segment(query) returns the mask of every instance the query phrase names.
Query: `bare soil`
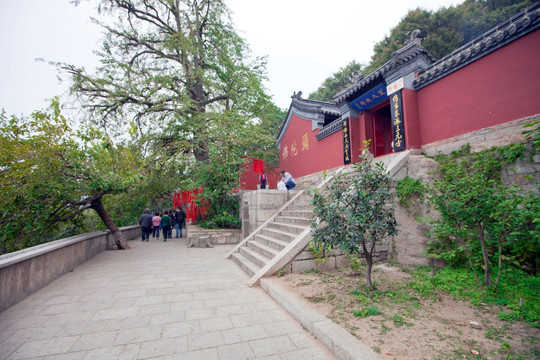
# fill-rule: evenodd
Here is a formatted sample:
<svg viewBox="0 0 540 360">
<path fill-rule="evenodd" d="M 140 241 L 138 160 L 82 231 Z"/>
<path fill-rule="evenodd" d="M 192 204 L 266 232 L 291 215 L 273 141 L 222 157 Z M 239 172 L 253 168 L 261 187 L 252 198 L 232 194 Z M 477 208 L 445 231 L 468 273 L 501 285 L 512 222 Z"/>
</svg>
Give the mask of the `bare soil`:
<svg viewBox="0 0 540 360">
<path fill-rule="evenodd" d="M 310 302 L 314 308 L 347 330 L 361 341 L 379 353 L 382 359 L 418 360 L 423 359 L 540 359 L 540 329 L 524 322 L 510 322 L 498 320 L 498 314 L 502 309 L 497 306 L 490 306 L 483 304 L 479 307 L 473 305 L 466 301 L 458 300 L 441 293 L 428 298 L 419 297 L 408 285 L 411 275 L 398 268 L 383 263 L 375 267 L 372 273 L 372 278 L 377 288 L 377 296 L 366 297 L 367 293 L 362 286 L 365 282 L 365 274 L 355 273 L 345 269 L 330 273 L 288 274 L 277 278 L 291 291 Z"/>
</svg>

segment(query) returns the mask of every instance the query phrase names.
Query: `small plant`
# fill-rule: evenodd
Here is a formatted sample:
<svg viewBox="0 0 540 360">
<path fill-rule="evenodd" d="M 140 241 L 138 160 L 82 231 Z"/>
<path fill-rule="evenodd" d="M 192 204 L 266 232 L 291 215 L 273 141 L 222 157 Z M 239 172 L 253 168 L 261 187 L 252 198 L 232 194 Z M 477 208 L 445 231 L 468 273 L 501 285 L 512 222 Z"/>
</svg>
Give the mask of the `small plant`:
<svg viewBox="0 0 540 360">
<path fill-rule="evenodd" d="M 404 207 L 408 207 L 412 205 L 410 199 L 416 196 L 421 202 L 424 198 L 424 194 L 427 188 L 417 179 L 414 179 L 407 176 L 397 182 L 396 192 L 399 200 L 399 204 Z"/>
<path fill-rule="evenodd" d="M 312 240 L 308 245 L 308 249 L 312 252 L 315 257 L 315 261 L 317 265 L 319 265 L 325 262 L 328 258 L 330 252 L 332 248 L 329 246 L 321 242 L 317 242 Z"/>
<path fill-rule="evenodd" d="M 380 313 L 379 309 L 375 307 L 371 306 L 360 310 L 357 310 L 353 311 L 353 315 L 356 317 L 360 318 L 364 318 L 366 317 L 379 315 Z"/>
<path fill-rule="evenodd" d="M 350 265 L 350 267 L 353 272 L 358 273 L 362 271 L 365 267 L 360 258 L 359 258 L 355 256 L 348 255 L 346 257 L 348 261 L 349 259 Z"/>
<path fill-rule="evenodd" d="M 398 315 L 394 315 L 392 318 L 392 320 L 394 324 L 395 327 L 397 328 L 401 327 L 404 323 L 404 321 L 402 317 Z"/>
<path fill-rule="evenodd" d="M 286 274 L 286 270 L 284 269 L 282 269 L 278 271 L 278 274 L 277 272 L 278 277 L 281 277 L 285 275 Z"/>
</svg>

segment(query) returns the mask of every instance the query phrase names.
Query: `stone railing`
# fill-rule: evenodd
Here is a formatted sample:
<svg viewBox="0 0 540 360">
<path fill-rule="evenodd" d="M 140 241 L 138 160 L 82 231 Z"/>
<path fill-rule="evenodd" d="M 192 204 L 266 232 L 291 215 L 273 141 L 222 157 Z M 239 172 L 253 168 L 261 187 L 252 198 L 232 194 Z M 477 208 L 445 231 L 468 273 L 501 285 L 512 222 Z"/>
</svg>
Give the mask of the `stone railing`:
<svg viewBox="0 0 540 360">
<path fill-rule="evenodd" d="M 95 232 L 82 234 L 68 238 L 53 241 L 22 250 L 0 256 L 0 312 L 4 310 L 63 275 L 102 251 L 116 248 L 113 238 L 109 231 L 97 231 Z M 126 240 L 139 239 L 141 231 L 139 225 L 120 228 Z"/>
</svg>

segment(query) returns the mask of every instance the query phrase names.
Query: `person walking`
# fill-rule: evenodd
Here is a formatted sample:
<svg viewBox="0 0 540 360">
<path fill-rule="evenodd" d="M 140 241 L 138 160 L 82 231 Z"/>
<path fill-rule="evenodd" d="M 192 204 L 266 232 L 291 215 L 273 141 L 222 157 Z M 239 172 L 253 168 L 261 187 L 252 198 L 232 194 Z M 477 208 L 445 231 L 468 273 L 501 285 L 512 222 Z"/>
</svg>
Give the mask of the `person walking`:
<svg viewBox="0 0 540 360">
<path fill-rule="evenodd" d="M 160 214 L 156 212 L 153 218 L 152 217 L 153 229 L 153 236 L 152 236 L 154 239 L 157 238 L 159 239 L 160 233 L 160 226 L 161 218 Z"/>
<path fill-rule="evenodd" d="M 145 209 L 143 214 L 140 218 L 139 223 L 141 227 L 142 241 L 149 241 L 149 237 L 151 232 L 152 232 L 152 216 L 150 215 L 150 211 L 149 209 Z"/>
<path fill-rule="evenodd" d="M 284 182 L 287 189 L 288 190 L 294 190 L 296 183 L 293 178 L 291 174 L 283 170 L 281 170 L 282 181 Z"/>
<path fill-rule="evenodd" d="M 160 223 L 163 231 L 164 242 L 166 242 L 168 237 L 170 240 L 172 233 L 172 220 L 170 216 L 168 211 L 165 211 L 163 217 L 162 215 Z"/>
<path fill-rule="evenodd" d="M 174 221 L 176 232 L 176 238 L 181 238 L 182 236 L 182 227 L 185 220 L 185 213 L 184 213 L 182 208 L 177 208 L 174 213 Z"/>
</svg>

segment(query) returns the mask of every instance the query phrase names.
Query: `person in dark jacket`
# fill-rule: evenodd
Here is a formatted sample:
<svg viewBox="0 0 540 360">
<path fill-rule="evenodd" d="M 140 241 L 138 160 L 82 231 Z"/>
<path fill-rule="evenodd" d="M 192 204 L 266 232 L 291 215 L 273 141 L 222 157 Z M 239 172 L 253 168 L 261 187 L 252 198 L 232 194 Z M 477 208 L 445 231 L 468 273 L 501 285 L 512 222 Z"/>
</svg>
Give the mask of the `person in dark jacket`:
<svg viewBox="0 0 540 360">
<path fill-rule="evenodd" d="M 176 238 L 181 238 L 182 236 L 182 227 L 185 220 L 185 214 L 181 208 L 177 208 L 174 213 L 174 221 L 176 232 Z"/>
<path fill-rule="evenodd" d="M 164 242 L 166 242 L 168 237 L 170 239 L 172 236 L 172 228 L 173 222 L 170 216 L 168 211 L 165 211 L 164 214 L 161 219 L 161 225 L 163 232 Z"/>
<path fill-rule="evenodd" d="M 141 227 L 142 239 L 142 241 L 149 241 L 149 237 L 151 232 L 152 232 L 152 216 L 150 215 L 150 211 L 149 209 L 145 209 L 143 214 L 140 218 L 139 223 Z"/>
</svg>

